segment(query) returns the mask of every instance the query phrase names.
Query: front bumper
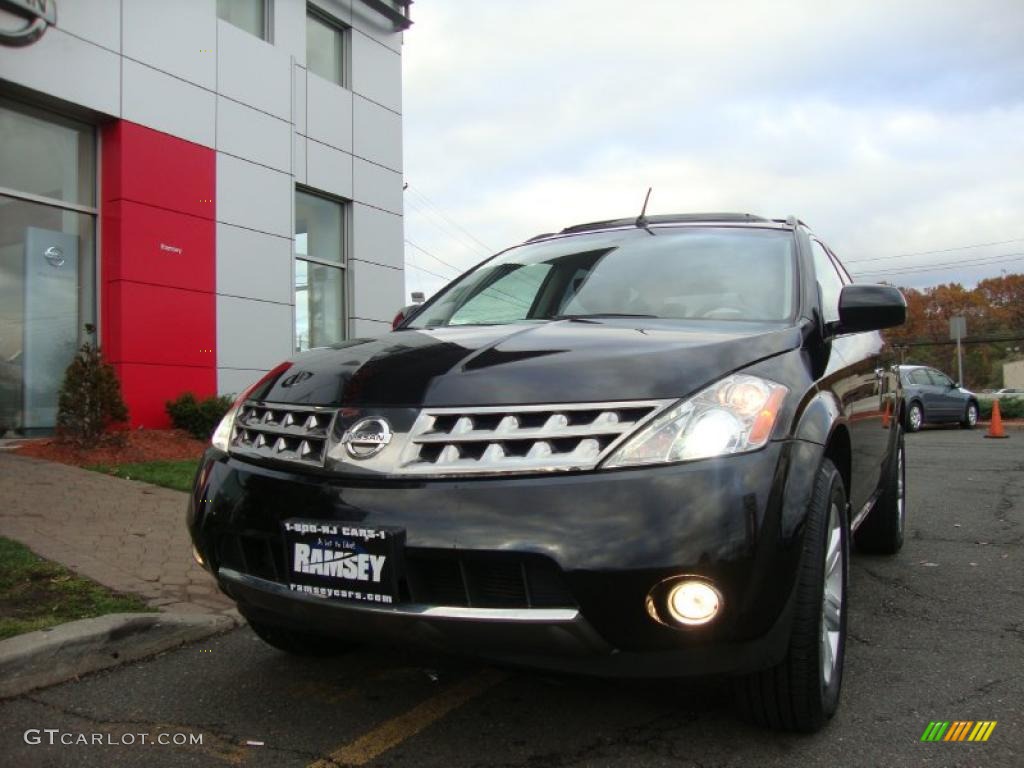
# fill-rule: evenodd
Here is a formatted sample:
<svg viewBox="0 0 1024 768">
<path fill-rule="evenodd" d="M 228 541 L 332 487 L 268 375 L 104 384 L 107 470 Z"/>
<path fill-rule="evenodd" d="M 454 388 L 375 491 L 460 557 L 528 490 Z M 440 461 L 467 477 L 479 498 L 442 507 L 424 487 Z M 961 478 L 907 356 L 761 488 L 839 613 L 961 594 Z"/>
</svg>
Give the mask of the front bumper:
<svg viewBox="0 0 1024 768">
<path fill-rule="evenodd" d="M 190 505 L 189 526 L 196 546 L 224 589 L 252 619 L 331 634 L 420 643 L 540 666 L 613 675 L 683 675 L 749 671 L 774 664 L 785 655 L 806 503 L 821 447 L 800 441 L 776 442 L 755 453 L 670 466 L 620 471 L 526 477 L 388 483 L 317 477 L 242 462 L 211 449 L 205 456 Z M 387 607 L 324 599 L 292 592 L 281 580 L 244 572 L 218 561 L 218 541 L 245 533 L 279 540 L 281 522 L 289 516 L 405 528 L 407 551 L 461 555 L 541 558 L 556 565 L 571 599 L 553 607 L 482 608 L 474 605 L 425 605 L 410 601 Z M 724 595 L 722 613 L 708 626 L 683 630 L 666 627 L 651 620 L 643 604 L 649 589 L 667 576 L 696 575 L 712 580 Z"/>
</svg>

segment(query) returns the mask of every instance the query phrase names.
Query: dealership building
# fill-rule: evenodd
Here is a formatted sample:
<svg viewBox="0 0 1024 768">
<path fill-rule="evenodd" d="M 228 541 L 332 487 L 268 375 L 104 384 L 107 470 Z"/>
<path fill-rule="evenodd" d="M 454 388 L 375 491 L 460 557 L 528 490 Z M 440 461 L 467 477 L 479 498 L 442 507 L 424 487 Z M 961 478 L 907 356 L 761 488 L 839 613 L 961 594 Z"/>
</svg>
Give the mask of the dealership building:
<svg viewBox="0 0 1024 768">
<path fill-rule="evenodd" d="M 165 402 L 188 390 L 200 396 L 238 392 L 295 351 L 384 332 L 403 301 L 401 34 L 409 25 L 407 0 L 0 0 L 0 435 L 52 429 L 62 373 L 81 343 L 96 341 L 119 375 L 133 426 L 166 427 Z"/>
</svg>

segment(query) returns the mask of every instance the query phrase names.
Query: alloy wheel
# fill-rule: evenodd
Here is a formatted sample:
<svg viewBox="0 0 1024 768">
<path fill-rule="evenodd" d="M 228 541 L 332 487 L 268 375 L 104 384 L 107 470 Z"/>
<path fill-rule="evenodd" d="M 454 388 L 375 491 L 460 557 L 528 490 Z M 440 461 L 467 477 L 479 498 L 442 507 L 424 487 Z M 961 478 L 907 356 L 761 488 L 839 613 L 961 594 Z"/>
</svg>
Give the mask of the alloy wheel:
<svg viewBox="0 0 1024 768">
<path fill-rule="evenodd" d="M 838 659 L 843 603 L 844 569 L 844 550 L 842 542 L 841 517 L 838 504 L 832 503 L 830 508 L 822 601 L 820 653 L 822 668 L 822 685 L 827 688 L 836 673 Z"/>
<path fill-rule="evenodd" d="M 911 408 L 909 412 L 909 418 L 911 431 L 916 431 L 921 428 L 923 421 L 923 414 L 919 406 L 915 404 Z"/>
</svg>

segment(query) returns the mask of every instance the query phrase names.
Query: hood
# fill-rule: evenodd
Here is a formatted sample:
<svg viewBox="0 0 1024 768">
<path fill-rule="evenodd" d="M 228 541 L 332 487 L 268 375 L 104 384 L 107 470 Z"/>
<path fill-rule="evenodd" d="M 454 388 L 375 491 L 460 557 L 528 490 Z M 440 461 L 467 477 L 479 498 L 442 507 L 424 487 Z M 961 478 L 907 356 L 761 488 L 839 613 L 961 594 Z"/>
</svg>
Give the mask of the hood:
<svg viewBox="0 0 1024 768">
<path fill-rule="evenodd" d="M 396 331 L 378 338 L 354 340 L 333 347 L 314 350 L 295 357 L 290 367 L 265 383 L 253 396 L 264 401 L 329 406 L 422 407 L 505 405 L 681 398 L 730 372 L 800 346 L 801 336 L 797 327 L 748 323 L 694 322 L 628 318 L 566 320 L 527 325 L 476 326 Z"/>
</svg>

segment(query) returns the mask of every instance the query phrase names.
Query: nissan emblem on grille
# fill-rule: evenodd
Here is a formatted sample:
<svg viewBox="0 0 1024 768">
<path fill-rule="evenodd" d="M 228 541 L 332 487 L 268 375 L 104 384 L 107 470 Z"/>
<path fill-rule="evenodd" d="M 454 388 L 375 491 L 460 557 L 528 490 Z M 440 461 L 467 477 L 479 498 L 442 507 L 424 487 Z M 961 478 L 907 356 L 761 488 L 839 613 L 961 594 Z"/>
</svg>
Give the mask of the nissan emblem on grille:
<svg viewBox="0 0 1024 768">
<path fill-rule="evenodd" d="M 373 417 L 361 420 L 346 432 L 341 441 L 345 448 L 347 454 L 354 459 L 361 460 L 370 458 L 380 453 L 391 442 L 393 433 L 386 419 Z"/>
</svg>

